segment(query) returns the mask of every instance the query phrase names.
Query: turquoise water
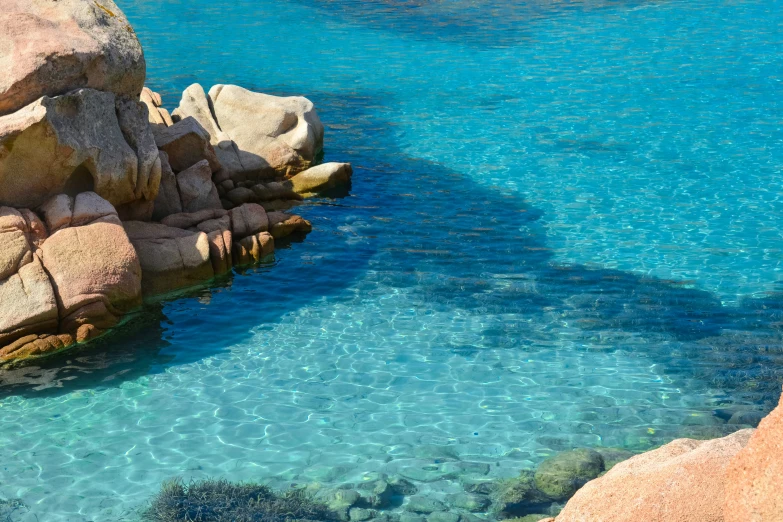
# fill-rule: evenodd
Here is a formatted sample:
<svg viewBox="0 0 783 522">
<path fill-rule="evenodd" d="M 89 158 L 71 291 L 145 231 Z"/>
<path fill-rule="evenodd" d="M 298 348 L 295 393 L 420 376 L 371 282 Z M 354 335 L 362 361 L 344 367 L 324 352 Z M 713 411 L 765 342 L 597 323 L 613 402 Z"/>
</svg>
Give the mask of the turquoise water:
<svg viewBox="0 0 783 522">
<path fill-rule="evenodd" d="M 312 200 L 296 210 L 315 224 L 307 240 L 277 251 L 275 264 L 238 273 L 176 301 L 150 305 L 136 320 L 99 343 L 2 375 L 0 497 L 21 499 L 12 521 L 129 521 L 163 480 L 175 476 L 263 480 L 280 487 L 312 481 L 351 483 L 376 470 L 429 479 L 419 489 L 438 498 L 461 489 L 458 481 L 435 478 L 456 459 L 493 477 L 512 476 L 555 452 L 579 446 L 620 446 L 640 451 L 681 436 L 714 437 L 742 426 L 725 422 L 735 410 L 769 411 L 778 397 L 783 376 L 781 265 L 783 134 L 783 1 L 568 2 L 185 0 L 120 0 L 145 47 L 149 84 L 172 110 L 189 83 L 233 83 L 275 94 L 304 94 L 315 102 L 326 128 L 325 160 L 353 162 L 354 182 L 347 196 Z"/>
</svg>

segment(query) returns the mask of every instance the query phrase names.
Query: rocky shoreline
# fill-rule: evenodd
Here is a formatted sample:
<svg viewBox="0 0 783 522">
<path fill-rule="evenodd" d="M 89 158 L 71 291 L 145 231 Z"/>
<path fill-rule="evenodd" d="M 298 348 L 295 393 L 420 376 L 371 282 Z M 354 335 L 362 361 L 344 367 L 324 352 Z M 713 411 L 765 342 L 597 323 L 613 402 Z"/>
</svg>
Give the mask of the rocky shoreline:
<svg viewBox="0 0 783 522">
<path fill-rule="evenodd" d="M 111 2 L 70 1 L 42 2 L 14 2 L 0 20 L 4 41 L 1 60 L 11 72 L 0 82 L 0 243 L 7 246 L 0 254 L 0 362 L 47 355 L 92 339 L 118 323 L 146 299 L 200 284 L 240 266 L 258 263 L 273 255 L 275 239 L 311 232 L 310 222 L 285 212 L 306 197 L 350 183 L 351 165 L 338 163 L 317 164 L 323 145 L 324 129 L 312 103 L 303 97 L 276 97 L 229 85 L 215 85 L 207 94 L 198 83 L 189 87 L 171 115 L 162 105 L 161 96 L 145 87 L 145 64 L 140 45 L 122 12 Z M 68 30 L 73 34 L 67 42 L 57 37 Z"/>
</svg>

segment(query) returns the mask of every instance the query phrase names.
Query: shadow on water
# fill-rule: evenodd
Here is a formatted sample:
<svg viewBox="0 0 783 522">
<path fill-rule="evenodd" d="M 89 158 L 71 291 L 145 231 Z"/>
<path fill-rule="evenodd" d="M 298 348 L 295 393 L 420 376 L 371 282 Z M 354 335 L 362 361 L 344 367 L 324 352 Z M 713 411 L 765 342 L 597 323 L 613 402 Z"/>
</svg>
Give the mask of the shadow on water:
<svg viewBox="0 0 783 522">
<path fill-rule="evenodd" d="M 350 286 L 361 277 L 380 288 L 405 289 L 413 307 L 465 312 L 477 317 L 517 315 L 542 324 L 571 325 L 577 350 L 640 351 L 668 375 L 700 379 L 712 387 L 724 390 L 729 403 L 751 403 L 770 409 L 778 397 L 783 376 L 783 294 L 743 301 L 739 307 L 724 307 L 716 296 L 682 281 L 666 281 L 621 271 L 560 264 L 547 246 L 547 230 L 540 220 L 542 213 L 518 196 L 480 185 L 471 178 L 395 148 L 395 127 L 377 115 L 378 109 L 389 105 L 387 93 L 369 95 L 350 93 L 312 93 L 324 122 L 341 122 L 327 131 L 326 160 L 349 160 L 356 166 L 351 194 L 339 199 L 316 199 L 295 210 L 313 221 L 315 230 L 303 243 L 280 249 L 277 263 L 239 272 L 211 287 L 174 301 L 149 305 L 128 324 L 92 344 L 0 374 L 1 395 L 37 396 L 66 393 L 76 389 L 110 386 L 224 352 L 290 313 L 319 300 L 353 302 Z M 445 337 L 441 348 L 467 357 L 484 347 L 525 350 L 536 340 L 547 342 L 547 330 L 532 332 L 527 319 L 487 323 L 482 332 L 483 346 L 458 345 Z"/>
<path fill-rule="evenodd" d="M 472 0 L 293 0 L 318 9 L 326 16 L 337 16 L 370 29 L 401 33 L 417 39 L 454 41 L 466 45 L 493 48 L 513 46 L 529 38 L 529 26 L 539 20 L 609 8 L 641 6 L 651 3 L 647 0 L 536 0 L 524 1 L 490 0 L 479 2 Z"/>
</svg>

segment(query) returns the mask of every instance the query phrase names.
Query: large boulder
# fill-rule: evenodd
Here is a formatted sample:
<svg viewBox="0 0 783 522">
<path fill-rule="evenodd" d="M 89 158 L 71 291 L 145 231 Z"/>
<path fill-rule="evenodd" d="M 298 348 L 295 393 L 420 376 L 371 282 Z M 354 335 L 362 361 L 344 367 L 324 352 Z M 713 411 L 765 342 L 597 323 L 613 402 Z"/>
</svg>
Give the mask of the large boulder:
<svg viewBox="0 0 783 522">
<path fill-rule="evenodd" d="M 231 173 L 229 177 L 236 181 L 248 179 L 271 178 L 283 175 L 292 175 L 306 169 L 311 165 L 323 148 L 324 129 L 312 103 L 308 99 L 297 96 L 284 98 L 250 91 L 234 85 L 216 85 L 209 90 L 212 113 L 221 130 L 235 145 L 242 171 Z"/>
<path fill-rule="evenodd" d="M 112 205 L 93 192 L 79 193 L 71 206 L 73 210 L 69 225 L 54 232 L 41 246 L 41 257 L 45 268 L 51 279 L 58 305 L 61 332 L 76 334 L 82 326 L 89 325 L 99 330 L 114 326 L 122 315 L 141 304 L 141 269 L 138 257 L 126 234 Z"/>
<path fill-rule="evenodd" d="M 725 522 L 754 522 L 783 521 L 783 399 L 777 408 L 762 421 L 744 449 L 737 454 L 730 462 L 726 477 Z"/>
<path fill-rule="evenodd" d="M 141 46 L 125 16 L 112 0 L 57 0 L 3 0 L 0 12 L 0 67 L 0 115 L 9 114 L 44 96 L 56 96 L 80 88 L 88 87 L 137 99 L 144 84 L 146 68 Z"/>
<path fill-rule="evenodd" d="M 155 199 L 160 181 L 160 162 L 154 140 L 146 120 L 146 109 L 141 102 L 117 99 L 114 94 L 90 89 L 83 89 L 53 98 L 44 97 L 13 113 L 0 118 L 0 202 L 17 207 L 36 208 L 56 194 L 65 193 L 73 196 L 80 192 L 93 191 L 116 207 L 134 201 Z"/>
<path fill-rule="evenodd" d="M 162 224 L 134 221 L 128 221 L 123 224 L 130 240 L 139 256 L 143 276 L 142 289 L 145 297 L 162 294 L 202 283 L 212 278 L 214 273 L 210 257 L 210 244 L 207 234 L 200 231 L 191 231 L 167 226 Z"/>
<path fill-rule="evenodd" d="M 23 213 L 8 207 L 0 207 L 0 243 L 3 247 L 0 251 L 0 348 L 22 337 L 32 333 L 56 333 L 58 322 L 57 304 L 51 283 L 35 251 L 38 232 L 33 230 L 29 219 L 25 219 Z M 7 350 L 4 355 L 14 350 Z"/>
<path fill-rule="evenodd" d="M 723 522 L 723 508 L 726 484 L 726 470 L 731 460 L 748 442 L 753 430 L 748 428 L 723 438 L 706 441 L 678 439 L 655 450 L 638 455 L 616 465 L 604 475 L 589 482 L 574 495 L 556 519 L 557 522 L 672 522 L 676 521 Z"/>
</svg>

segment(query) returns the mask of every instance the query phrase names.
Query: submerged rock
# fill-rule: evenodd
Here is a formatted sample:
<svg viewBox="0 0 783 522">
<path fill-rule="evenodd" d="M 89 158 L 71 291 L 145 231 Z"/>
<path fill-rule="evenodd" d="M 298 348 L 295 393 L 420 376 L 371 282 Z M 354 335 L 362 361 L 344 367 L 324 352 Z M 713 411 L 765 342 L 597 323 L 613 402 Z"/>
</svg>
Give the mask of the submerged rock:
<svg viewBox="0 0 783 522">
<path fill-rule="evenodd" d="M 726 480 L 726 470 L 730 461 L 748 442 L 753 430 L 742 430 L 724 438 L 706 441 L 678 439 L 655 450 L 638 455 L 616 465 L 603 476 L 589 482 L 575 494 L 556 518 L 557 522 L 582 522 L 586 520 L 606 522 L 665 522 L 676 520 L 707 522 L 722 522 Z"/>
<path fill-rule="evenodd" d="M 523 470 L 518 477 L 498 481 L 492 491 L 490 497 L 492 502 L 491 511 L 499 518 L 511 518 L 528 514 L 537 510 L 541 505 L 549 503 L 551 499 L 537 488 L 534 473 L 528 470 Z"/>
<path fill-rule="evenodd" d="M 103 0 L 99 3 L 85 0 L 3 0 L 0 16 L 0 34 L 3 40 L 0 51 L 0 115 L 11 113 L 43 96 L 55 96 L 81 88 L 90 88 L 138 99 L 145 80 L 146 66 L 140 44 L 126 17 L 112 0 Z"/>
<path fill-rule="evenodd" d="M 543 461 L 536 470 L 535 477 L 536 487 L 545 494 L 553 499 L 558 500 L 570 498 L 574 493 L 588 481 L 597 477 L 604 471 L 604 461 L 600 453 L 590 449 L 576 449 L 569 451 L 562 452 Z"/>
<path fill-rule="evenodd" d="M 422 496 L 414 496 L 409 498 L 405 508 L 408 511 L 423 514 L 427 514 L 442 511 L 446 511 L 446 506 L 441 502 L 433 498 Z"/>
<path fill-rule="evenodd" d="M 490 500 L 487 496 L 483 495 L 468 493 L 459 493 L 449 495 L 445 498 L 451 506 L 471 512 L 484 512 L 490 504 Z"/>
</svg>

